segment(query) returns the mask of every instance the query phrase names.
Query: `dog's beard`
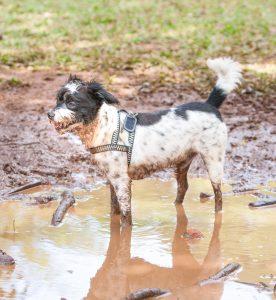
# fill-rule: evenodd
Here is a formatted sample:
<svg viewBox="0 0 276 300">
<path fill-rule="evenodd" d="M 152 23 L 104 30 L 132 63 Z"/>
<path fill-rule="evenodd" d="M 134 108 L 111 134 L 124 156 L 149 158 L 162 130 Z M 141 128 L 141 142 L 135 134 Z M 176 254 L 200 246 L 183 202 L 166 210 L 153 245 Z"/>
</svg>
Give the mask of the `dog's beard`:
<svg viewBox="0 0 276 300">
<path fill-rule="evenodd" d="M 58 133 L 62 134 L 66 132 L 71 132 L 73 131 L 81 125 L 82 125 L 82 122 L 77 120 L 77 119 L 74 112 L 66 108 L 62 107 L 55 109 L 55 116 L 53 120 L 50 120 L 50 122 Z"/>
</svg>

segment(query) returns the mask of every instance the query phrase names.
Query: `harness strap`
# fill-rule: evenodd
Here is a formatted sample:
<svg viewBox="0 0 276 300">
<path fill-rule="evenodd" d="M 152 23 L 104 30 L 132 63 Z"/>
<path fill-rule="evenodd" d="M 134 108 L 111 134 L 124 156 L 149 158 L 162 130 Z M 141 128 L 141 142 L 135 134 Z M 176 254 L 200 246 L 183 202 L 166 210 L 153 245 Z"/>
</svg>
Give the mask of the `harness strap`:
<svg viewBox="0 0 276 300">
<path fill-rule="evenodd" d="M 128 113 L 126 110 L 118 110 L 118 114 L 117 127 L 115 131 L 114 131 L 112 135 L 111 144 L 108 144 L 95 147 L 89 149 L 92 154 L 109 151 L 114 151 L 127 152 L 127 157 L 128 165 L 130 165 L 133 147 L 135 135 L 136 126 L 137 120 L 136 118 L 137 114 Z M 129 146 L 123 145 L 118 144 L 119 137 L 120 131 L 120 112 L 122 111 L 127 113 L 127 115 L 125 121 L 124 128 L 128 133 L 128 138 Z M 127 124 L 128 119 L 132 119 L 130 123 L 131 124 Z"/>
<path fill-rule="evenodd" d="M 103 145 L 95 147 L 89 149 L 92 154 L 94 154 L 107 151 L 116 151 L 127 152 L 129 151 L 129 147 L 125 145 L 119 145 L 109 144 L 105 144 L 107 145 Z"/>
</svg>

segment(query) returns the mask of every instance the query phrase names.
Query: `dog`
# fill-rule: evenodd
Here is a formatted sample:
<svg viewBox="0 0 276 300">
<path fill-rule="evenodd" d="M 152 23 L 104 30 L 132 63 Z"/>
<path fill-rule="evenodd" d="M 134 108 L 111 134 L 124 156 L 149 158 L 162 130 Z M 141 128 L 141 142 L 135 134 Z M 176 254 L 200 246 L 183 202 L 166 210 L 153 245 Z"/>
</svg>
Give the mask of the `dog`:
<svg viewBox="0 0 276 300">
<path fill-rule="evenodd" d="M 131 181 L 144 178 L 169 166 L 175 169 L 177 184 L 177 192 L 175 204 L 182 204 L 188 187 L 187 174 L 192 161 L 197 154 L 201 156 L 207 168 L 215 197 L 215 212 L 222 211 L 222 200 L 221 185 L 227 137 L 227 129 L 218 110 L 230 92 L 234 90 L 240 82 L 242 77 L 240 64 L 229 58 L 217 58 L 207 60 L 208 67 L 215 72 L 218 78 L 216 83 L 206 102 L 194 102 L 180 105 L 176 107 L 152 112 L 144 112 L 133 114 L 117 109 L 115 105 L 119 104 L 118 99 L 107 91 L 101 84 L 95 81 L 84 81 L 77 77 L 70 75 L 69 79 L 57 93 L 57 102 L 55 108 L 48 112 L 48 118 L 59 133 L 70 132 L 78 135 L 83 143 L 92 153 L 92 161 L 105 176 L 109 182 L 111 194 L 111 214 L 120 214 L 122 226 L 132 225 L 131 206 Z M 134 140 L 129 139 L 131 129 L 126 131 L 124 122 L 127 118 L 136 122 Z M 122 146 L 119 150 L 117 146 L 101 148 L 105 145 L 109 145 L 113 139 L 117 128 L 117 143 Z M 131 149 L 132 153 L 125 153 L 126 149 Z M 100 152 L 93 152 L 93 149 L 104 150 Z"/>
</svg>

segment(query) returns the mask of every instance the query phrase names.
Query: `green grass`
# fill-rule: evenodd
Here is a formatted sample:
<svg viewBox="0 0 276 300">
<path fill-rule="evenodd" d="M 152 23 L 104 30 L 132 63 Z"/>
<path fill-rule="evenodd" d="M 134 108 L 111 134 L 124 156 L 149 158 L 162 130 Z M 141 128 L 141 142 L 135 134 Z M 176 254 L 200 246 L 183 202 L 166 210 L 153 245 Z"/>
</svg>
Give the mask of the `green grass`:
<svg viewBox="0 0 276 300">
<path fill-rule="evenodd" d="M 276 0 L 249 0 L 245 1 L 235 0 L 222 1 L 214 0 L 200 0 L 196 1 L 180 0 L 130 0 L 126 1 L 84 0 L 77 1 L 73 0 L 62 1 L 46 0 L 41 1 L 29 0 L 0 0 L 0 33 L 4 37 L 0 42 L 0 64 L 13 67 L 24 66 L 32 66 L 37 69 L 46 67 L 76 70 L 93 69 L 103 70 L 118 69 L 132 69 L 138 67 L 164 66 L 172 72 L 201 66 L 208 57 L 223 56 L 232 56 L 244 63 L 250 63 L 259 62 L 275 53 L 276 39 Z"/>
</svg>

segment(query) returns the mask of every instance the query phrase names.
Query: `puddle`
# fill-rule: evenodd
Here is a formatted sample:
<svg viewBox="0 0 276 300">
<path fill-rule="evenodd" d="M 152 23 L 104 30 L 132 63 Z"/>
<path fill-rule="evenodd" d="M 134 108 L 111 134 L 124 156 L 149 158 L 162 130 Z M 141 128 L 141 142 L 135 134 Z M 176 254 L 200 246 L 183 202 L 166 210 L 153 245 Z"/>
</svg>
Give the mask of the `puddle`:
<svg viewBox="0 0 276 300">
<path fill-rule="evenodd" d="M 119 300 L 131 292 L 141 288 L 153 287 L 171 290 L 171 294 L 163 299 L 272 299 L 272 295 L 259 293 L 254 287 L 232 281 L 199 287 L 196 282 L 215 273 L 223 266 L 231 262 L 240 262 L 244 270 L 238 274 L 238 281 L 257 283 L 261 281 L 272 287 L 276 280 L 276 208 L 253 210 L 248 209 L 248 203 L 257 200 L 254 196 L 248 195 L 235 196 L 231 195 L 224 196 L 224 212 L 215 219 L 213 199 L 201 204 L 198 197 L 200 192 L 212 192 L 208 179 L 190 178 L 190 188 L 184 204 L 185 211 L 180 207 L 177 211 L 172 203 L 175 196 L 176 185 L 174 180 L 164 181 L 152 179 L 133 182 L 133 214 L 134 224 L 132 232 L 125 230 L 121 232 L 117 222 L 113 223 L 110 231 L 109 204 L 109 191 L 105 186 L 88 193 L 80 191 L 74 193 L 79 199 L 77 205 L 68 212 L 63 226 L 52 228 L 49 224 L 57 203 L 53 202 L 43 206 L 28 205 L 25 201 L 8 201 L 0 203 L 0 248 L 16 259 L 16 266 L 8 268 L 0 268 L 0 299 L 59 299 L 63 297 L 67 299 Z M 200 240 L 188 241 L 181 237 L 187 227 L 199 230 L 205 237 Z M 226 185 L 223 191 L 228 192 L 231 188 Z"/>
</svg>

